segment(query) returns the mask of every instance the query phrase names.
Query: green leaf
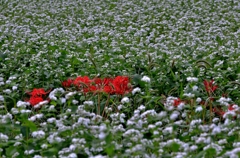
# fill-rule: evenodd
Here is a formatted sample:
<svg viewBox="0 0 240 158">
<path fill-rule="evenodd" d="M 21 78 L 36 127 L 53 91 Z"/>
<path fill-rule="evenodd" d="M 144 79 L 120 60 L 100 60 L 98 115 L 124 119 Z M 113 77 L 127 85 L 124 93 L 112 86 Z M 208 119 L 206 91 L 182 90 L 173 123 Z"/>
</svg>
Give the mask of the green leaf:
<svg viewBox="0 0 240 158">
<path fill-rule="evenodd" d="M 28 128 L 32 131 L 36 131 L 37 130 L 37 126 L 32 122 L 28 120 L 24 120 L 23 126 L 30 127 Z"/>
<path fill-rule="evenodd" d="M 170 149 L 174 152 L 178 152 L 180 147 L 180 145 L 176 143 L 172 143 L 170 147 Z"/>
<path fill-rule="evenodd" d="M 11 146 L 7 148 L 6 151 L 6 155 L 10 157 L 13 156 L 14 153 L 18 151 L 17 150 L 15 146 Z"/>
<path fill-rule="evenodd" d="M 216 156 L 217 152 L 216 154 L 216 149 L 212 148 L 208 148 L 206 151 L 205 149 L 206 155 L 205 157 L 212 157 Z"/>
</svg>

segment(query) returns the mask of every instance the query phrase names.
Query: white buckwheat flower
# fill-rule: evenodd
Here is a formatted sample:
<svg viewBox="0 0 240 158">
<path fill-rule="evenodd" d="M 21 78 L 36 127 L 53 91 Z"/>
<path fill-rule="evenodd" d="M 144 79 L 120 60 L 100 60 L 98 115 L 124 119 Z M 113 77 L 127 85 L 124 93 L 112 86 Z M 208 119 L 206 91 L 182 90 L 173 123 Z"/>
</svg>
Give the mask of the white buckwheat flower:
<svg viewBox="0 0 240 158">
<path fill-rule="evenodd" d="M 122 104 L 129 103 L 129 98 L 127 97 L 123 97 L 125 98 L 122 98 L 121 102 Z"/>
<path fill-rule="evenodd" d="M 134 88 L 132 91 L 133 96 L 134 95 L 139 92 L 140 94 L 141 90 L 139 87 Z"/>
<path fill-rule="evenodd" d="M 151 79 L 147 76 L 143 76 L 141 80 L 142 81 L 149 83 L 150 83 Z"/>
<path fill-rule="evenodd" d="M 198 82 L 198 78 L 194 77 L 187 77 L 187 81 L 190 82 Z"/>
</svg>

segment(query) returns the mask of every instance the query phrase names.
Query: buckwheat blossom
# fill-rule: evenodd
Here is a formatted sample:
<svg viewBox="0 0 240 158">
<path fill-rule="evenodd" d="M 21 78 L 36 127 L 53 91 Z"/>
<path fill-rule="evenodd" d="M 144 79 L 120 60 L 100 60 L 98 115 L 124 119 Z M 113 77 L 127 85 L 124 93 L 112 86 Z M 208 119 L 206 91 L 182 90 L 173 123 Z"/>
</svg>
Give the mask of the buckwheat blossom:
<svg viewBox="0 0 240 158">
<path fill-rule="evenodd" d="M 140 105 L 138 108 L 139 111 L 144 111 L 146 107 L 144 105 Z"/>
<path fill-rule="evenodd" d="M 140 93 L 141 91 L 142 90 L 138 87 L 137 87 L 132 90 L 132 94 L 135 95 L 136 93 Z"/>
<path fill-rule="evenodd" d="M 173 112 L 170 116 L 171 121 L 172 120 L 176 120 L 178 117 L 180 113 L 177 111 L 173 111 Z"/>
<path fill-rule="evenodd" d="M 11 76 L 10 75 L 9 80 L 14 80 L 18 78 L 15 76 Z"/>
<path fill-rule="evenodd" d="M 78 156 L 74 153 L 72 153 L 68 155 L 68 158 L 78 158 Z"/>
<path fill-rule="evenodd" d="M 72 102 L 75 106 L 76 105 L 80 102 L 78 101 L 74 99 L 73 98 Z"/>
<path fill-rule="evenodd" d="M 19 146 L 23 144 L 20 142 L 16 142 L 16 144 L 15 142 L 13 146 Z"/>
<path fill-rule="evenodd" d="M 196 100 L 197 103 L 199 103 L 203 100 L 202 99 L 198 97 Z"/>
<path fill-rule="evenodd" d="M 15 136 L 15 139 L 19 141 L 21 141 L 23 139 L 23 135 L 22 134 L 18 134 L 20 135 Z"/>
<path fill-rule="evenodd" d="M 54 111 L 55 110 L 55 106 L 54 105 L 50 105 L 48 109 L 50 111 Z"/>
<path fill-rule="evenodd" d="M 117 107 L 119 111 L 120 110 L 123 108 L 123 105 L 121 104 Z"/>
<path fill-rule="evenodd" d="M 27 108 L 25 107 L 30 105 L 30 103 L 28 102 L 18 101 L 17 103 L 17 107 L 22 108 Z"/>
<path fill-rule="evenodd" d="M 228 143 L 226 139 L 222 139 L 218 141 L 218 144 L 223 145 Z M 235 147 L 237 146 L 234 146 L 234 142 L 233 145 L 233 147 Z M 240 146 L 239 145 L 239 147 L 240 147 Z"/>
<path fill-rule="evenodd" d="M 20 153 L 19 152 L 15 152 L 12 156 L 12 158 L 14 158 L 20 155 Z"/>
<path fill-rule="evenodd" d="M 231 98 L 229 98 L 221 97 L 220 99 L 215 102 L 219 102 L 221 106 L 222 105 L 228 106 L 230 101 L 231 101 Z"/>
<path fill-rule="evenodd" d="M 190 151 L 195 151 L 199 148 L 197 147 L 199 146 L 194 145 L 190 146 L 189 150 L 190 148 Z"/>
<path fill-rule="evenodd" d="M 190 98 L 196 97 L 195 96 L 195 94 L 191 93 L 185 93 L 182 95 Z"/>
<path fill-rule="evenodd" d="M 53 118 L 48 118 L 47 121 L 49 123 L 55 123 L 56 122 L 56 118 L 52 117 Z"/>
<path fill-rule="evenodd" d="M 162 119 L 166 117 L 167 116 L 167 112 L 166 111 L 162 111 L 159 113 L 158 114 L 159 119 Z"/>
<path fill-rule="evenodd" d="M 48 104 L 50 102 L 47 100 L 43 101 L 42 101 L 32 107 L 36 109 L 37 109 L 43 106 L 44 105 Z"/>
<path fill-rule="evenodd" d="M 190 82 L 198 82 L 198 78 L 194 77 L 187 77 L 187 81 Z"/>
<path fill-rule="evenodd" d="M 26 155 L 30 155 L 34 153 L 35 152 L 34 149 L 30 149 L 32 150 L 25 150 L 24 153 Z"/>
<path fill-rule="evenodd" d="M 236 116 L 236 112 L 234 111 L 228 111 L 224 113 L 223 117 L 224 119 L 229 117 L 233 117 Z"/>
<path fill-rule="evenodd" d="M 11 113 L 15 115 L 19 113 L 19 110 L 15 108 L 12 108 L 11 111 Z"/>
<path fill-rule="evenodd" d="M 194 126 L 199 124 L 203 121 L 200 119 L 196 120 L 192 120 L 190 124 L 190 126 Z"/>
<path fill-rule="evenodd" d="M 8 136 L 2 133 L 0 133 L 0 141 L 7 142 L 9 138 L 8 137 Z"/>
<path fill-rule="evenodd" d="M 162 132 L 164 132 L 162 133 L 166 135 L 167 134 L 172 134 L 173 132 L 173 127 L 167 127 L 165 128 L 164 128 Z"/>
<path fill-rule="evenodd" d="M 192 89 L 193 91 L 197 91 L 198 90 L 198 86 L 193 86 Z"/>
<path fill-rule="evenodd" d="M 66 140 L 62 138 L 61 139 L 58 135 L 57 137 L 57 133 L 54 133 L 48 136 L 47 140 L 50 144 L 55 143 L 60 143 Z"/>
<path fill-rule="evenodd" d="M 129 101 L 130 101 L 128 97 L 123 97 L 125 98 L 122 98 L 121 102 L 122 104 L 129 103 Z"/>
<path fill-rule="evenodd" d="M 66 103 L 66 98 L 62 97 L 61 96 L 60 100 L 62 104 Z"/>
<path fill-rule="evenodd" d="M 200 137 L 196 139 L 195 142 L 197 144 L 203 144 L 201 143 L 207 144 L 211 143 L 211 138 L 209 137 Z"/>
<path fill-rule="evenodd" d="M 45 132 L 41 130 L 40 131 L 36 131 L 32 132 L 32 137 L 39 139 L 46 137 L 45 136 Z"/>
<path fill-rule="evenodd" d="M 144 76 L 141 78 L 142 79 L 140 80 L 145 82 L 150 83 L 151 80 L 148 76 Z"/>
<path fill-rule="evenodd" d="M 202 106 L 197 106 L 195 110 L 195 112 L 201 112 L 203 110 Z"/>
<path fill-rule="evenodd" d="M 2 91 L 7 94 L 11 94 L 13 92 L 9 89 L 6 89 Z"/>
<path fill-rule="evenodd" d="M 4 101 L 4 98 L 1 94 L 0 97 L 0 101 Z"/>
<path fill-rule="evenodd" d="M 42 158 L 42 156 L 38 155 L 34 155 L 34 157 L 32 158 Z"/>
<path fill-rule="evenodd" d="M 56 102 L 57 98 L 55 95 L 58 93 L 64 94 L 63 93 L 66 91 L 62 88 L 58 88 L 54 89 L 51 93 L 50 91 L 49 97 L 51 100 L 55 100 Z"/>
<path fill-rule="evenodd" d="M 77 94 L 76 90 L 75 92 L 70 92 L 65 95 L 65 98 L 68 99 L 75 95 L 76 94 Z"/>
<path fill-rule="evenodd" d="M 93 106 L 94 104 L 94 102 L 92 101 L 84 101 L 83 103 L 84 105 Z"/>
<path fill-rule="evenodd" d="M 32 121 L 33 121 L 33 122 L 37 120 L 38 119 L 40 119 L 45 115 L 41 114 L 37 114 L 33 116 L 32 116 L 27 120 Z"/>
<path fill-rule="evenodd" d="M 48 145 L 46 144 L 42 144 L 41 147 L 43 149 L 47 149 L 48 147 Z"/>
<path fill-rule="evenodd" d="M 221 128 L 218 126 L 217 126 L 212 129 L 212 133 L 210 134 L 215 135 L 221 133 Z"/>
<path fill-rule="evenodd" d="M 17 86 L 13 86 L 12 89 L 14 91 L 15 91 L 19 88 Z"/>
<path fill-rule="evenodd" d="M 88 158 L 107 158 L 107 156 L 99 155 L 95 155 L 97 156 L 91 156 Z"/>
<path fill-rule="evenodd" d="M 12 114 L 8 113 L 4 115 L 2 115 L 2 121 L 1 119 L 2 123 L 6 123 L 11 120 L 12 120 L 13 117 Z"/>
</svg>

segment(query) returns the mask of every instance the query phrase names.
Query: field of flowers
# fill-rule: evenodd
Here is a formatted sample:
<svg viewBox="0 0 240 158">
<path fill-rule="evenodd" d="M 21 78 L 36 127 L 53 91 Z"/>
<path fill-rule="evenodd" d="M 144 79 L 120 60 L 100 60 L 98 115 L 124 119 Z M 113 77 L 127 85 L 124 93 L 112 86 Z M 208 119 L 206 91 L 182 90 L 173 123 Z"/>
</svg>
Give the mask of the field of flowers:
<svg viewBox="0 0 240 158">
<path fill-rule="evenodd" d="M 5 158 L 55 158 L 88 158 L 127 158 L 131 157 L 142 158 L 203 158 L 240 158 L 240 16 L 240 2 L 236 0 L 223 1 L 219 0 L 101 0 L 1 0 L 0 5 L 0 157 Z"/>
</svg>

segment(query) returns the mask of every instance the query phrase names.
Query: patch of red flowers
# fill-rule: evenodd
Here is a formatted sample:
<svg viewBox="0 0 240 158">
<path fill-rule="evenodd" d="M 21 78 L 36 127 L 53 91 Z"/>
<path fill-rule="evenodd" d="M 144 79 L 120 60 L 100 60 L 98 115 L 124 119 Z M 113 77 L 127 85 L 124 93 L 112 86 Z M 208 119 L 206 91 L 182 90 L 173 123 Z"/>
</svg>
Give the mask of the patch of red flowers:
<svg viewBox="0 0 240 158">
<path fill-rule="evenodd" d="M 74 80 L 70 79 L 63 81 L 62 84 L 64 88 L 67 88 L 73 85 L 77 88 L 77 90 L 83 91 L 85 93 L 91 92 L 93 93 L 102 92 L 110 94 L 114 94 L 123 95 L 128 93 L 131 92 L 132 88 L 131 86 L 129 77 L 125 76 L 118 76 L 114 78 L 102 78 L 104 79 L 98 78 L 91 79 L 87 76 L 80 76 L 75 79 Z"/>
</svg>

